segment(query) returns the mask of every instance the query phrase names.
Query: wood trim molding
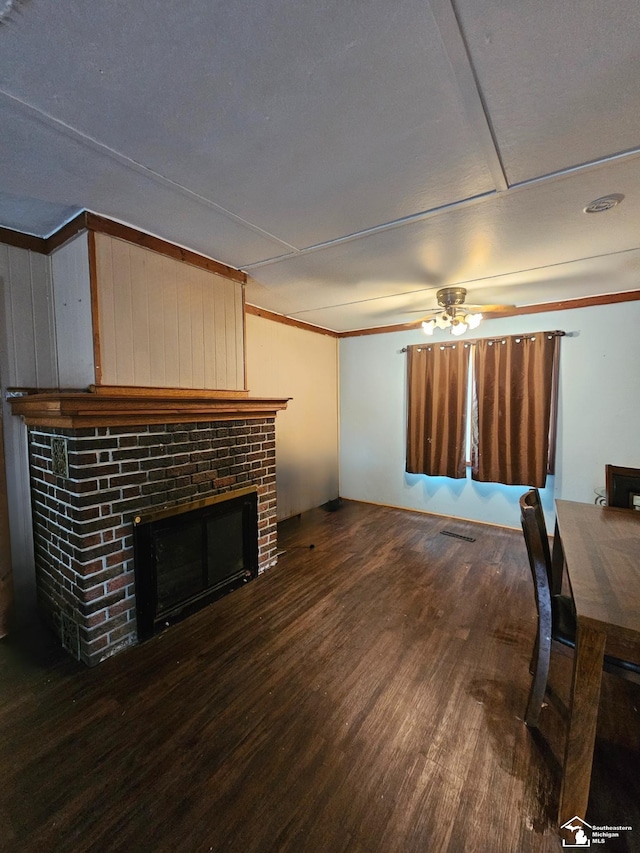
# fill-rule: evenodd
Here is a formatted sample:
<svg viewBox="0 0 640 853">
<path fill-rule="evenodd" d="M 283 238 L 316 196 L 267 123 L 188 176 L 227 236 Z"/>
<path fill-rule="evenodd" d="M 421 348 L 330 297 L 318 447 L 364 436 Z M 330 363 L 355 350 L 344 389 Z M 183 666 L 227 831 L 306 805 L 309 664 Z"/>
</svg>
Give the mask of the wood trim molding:
<svg viewBox="0 0 640 853">
<path fill-rule="evenodd" d="M 238 282 L 244 285 L 247 277 L 246 273 L 204 256 L 159 238 L 140 231 L 132 227 L 118 223 L 90 212 L 86 212 L 86 227 L 90 230 L 120 239 L 132 244 L 140 246 L 163 255 L 201 268 Z"/>
<path fill-rule="evenodd" d="M 243 284 L 246 283 L 247 274 L 230 266 L 131 227 L 98 215 L 89 211 L 84 211 L 47 238 L 43 238 L 0 227 L 0 242 L 10 245 L 48 255 L 59 248 L 75 235 L 84 230 L 105 234 L 148 249 L 171 258 L 185 262 Z"/>
<path fill-rule="evenodd" d="M 95 233 L 92 231 L 88 231 L 88 250 L 89 272 L 90 292 L 91 314 L 93 349 L 94 357 L 94 379 L 96 384 L 100 385 L 102 376 L 102 363 L 100 341 L 100 322 L 98 286 L 97 275 L 97 266 Z"/>
<path fill-rule="evenodd" d="M 164 398 L 192 398 L 196 396 L 203 399 L 236 399 L 248 397 L 248 390 L 212 390 L 176 388 L 160 388 L 145 386 L 127 386 L 93 385 L 89 387 L 89 392 L 100 396 L 123 397 L 145 397 L 156 398 L 160 396 Z"/>
<path fill-rule="evenodd" d="M 87 228 L 87 213 L 84 211 L 65 224 L 57 231 L 46 239 L 0 227 L 0 241 L 9 245 L 47 255 L 51 254 L 74 236 Z"/>
<path fill-rule="evenodd" d="M 72 238 L 82 231 L 87 229 L 87 212 L 83 211 L 63 226 L 57 231 L 45 240 L 45 250 L 47 254 L 54 252 Z"/>
<path fill-rule="evenodd" d="M 247 303 L 245 306 L 245 314 L 249 314 L 286 325 L 336 338 L 349 333 L 340 333 L 321 327 L 291 318 Z"/>
<path fill-rule="evenodd" d="M 242 324 L 243 346 L 243 379 L 244 389 L 248 389 L 248 366 L 247 345 L 246 300 L 246 285 L 242 284 Z"/>
<path fill-rule="evenodd" d="M 42 254 L 46 254 L 46 240 L 42 238 L 5 228 L 0 227 L 0 242 L 14 247 L 36 252 Z"/>
<path fill-rule="evenodd" d="M 631 291 L 593 296 L 553 302 L 523 306 L 491 314 L 492 318 L 498 318 L 535 313 L 590 307 L 640 300 L 640 290 Z"/>
<path fill-rule="evenodd" d="M 232 397 L 208 396 L 206 392 L 191 391 L 176 396 L 175 389 L 131 389 L 131 394 L 116 393 L 112 394 L 82 391 L 36 394 L 9 398 L 13 414 L 20 415 L 27 426 L 33 426 L 76 429 L 85 427 L 141 425 L 163 423 L 182 423 L 275 417 L 277 412 L 285 409 L 290 398 L 253 398 L 237 396 Z"/>
<path fill-rule="evenodd" d="M 368 328 L 342 332 L 337 333 L 337 337 L 341 339 L 345 338 L 398 332 L 409 331 L 420 328 L 422 321 L 413 321 L 402 324 L 394 324 L 385 326 Z"/>
</svg>

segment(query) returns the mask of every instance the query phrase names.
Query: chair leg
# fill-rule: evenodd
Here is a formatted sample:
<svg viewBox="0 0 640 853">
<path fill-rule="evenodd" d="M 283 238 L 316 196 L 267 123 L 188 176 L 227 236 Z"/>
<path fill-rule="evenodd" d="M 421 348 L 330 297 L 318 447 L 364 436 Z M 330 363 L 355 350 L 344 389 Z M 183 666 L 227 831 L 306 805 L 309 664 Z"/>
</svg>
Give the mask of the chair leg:
<svg viewBox="0 0 640 853">
<path fill-rule="evenodd" d="M 549 631 L 543 631 L 542 636 L 539 630 L 534 649 L 535 659 L 531 658 L 534 669 L 525 716 L 525 725 L 537 729 L 539 716 L 542 706 L 546 690 L 550 660 L 551 640 Z"/>
</svg>

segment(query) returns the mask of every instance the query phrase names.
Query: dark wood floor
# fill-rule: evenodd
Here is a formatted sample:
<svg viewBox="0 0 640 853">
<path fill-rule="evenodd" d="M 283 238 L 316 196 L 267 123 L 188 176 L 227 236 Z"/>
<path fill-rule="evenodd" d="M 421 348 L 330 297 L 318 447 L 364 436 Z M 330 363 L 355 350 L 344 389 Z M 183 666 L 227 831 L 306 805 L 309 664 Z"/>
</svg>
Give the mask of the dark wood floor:
<svg viewBox="0 0 640 853">
<path fill-rule="evenodd" d="M 336 512 L 317 510 L 281 526 L 279 545 L 284 551 L 276 568 L 161 635 L 88 670 L 33 634 L 29 643 L 19 635 L 0 643 L 0 848 L 4 851 L 132 851 L 350 853 L 535 853 L 560 850 L 555 824 L 559 781 L 553 754 L 560 754 L 562 730 L 550 707 L 543 712 L 541 738 L 534 738 L 522 722 L 529 680 L 528 665 L 535 628 L 533 597 L 522 536 L 519 532 L 349 502 Z M 605 676 L 590 814 L 595 822 L 634 825 L 624 842 L 605 844 L 604 850 L 640 850 L 640 696 L 637 687 Z M 553 678 L 559 681 L 568 673 L 569 661 L 560 661 Z M 475 538 L 472 542 L 441 535 L 443 529 Z"/>
</svg>

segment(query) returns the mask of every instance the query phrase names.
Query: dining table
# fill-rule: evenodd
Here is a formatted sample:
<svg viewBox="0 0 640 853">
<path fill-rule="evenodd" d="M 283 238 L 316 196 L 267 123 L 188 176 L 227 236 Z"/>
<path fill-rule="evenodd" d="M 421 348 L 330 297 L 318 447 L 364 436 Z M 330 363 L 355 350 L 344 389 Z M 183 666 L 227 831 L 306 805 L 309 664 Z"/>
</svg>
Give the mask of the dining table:
<svg viewBox="0 0 640 853">
<path fill-rule="evenodd" d="M 563 765 L 558 818 L 560 827 L 575 817 L 586 820 L 601 687 L 604 654 L 640 664 L 640 511 L 557 499 L 555 533 L 553 547 L 553 563 L 563 567 L 575 606 L 577 629 L 569 708 L 569 717 Z"/>
</svg>

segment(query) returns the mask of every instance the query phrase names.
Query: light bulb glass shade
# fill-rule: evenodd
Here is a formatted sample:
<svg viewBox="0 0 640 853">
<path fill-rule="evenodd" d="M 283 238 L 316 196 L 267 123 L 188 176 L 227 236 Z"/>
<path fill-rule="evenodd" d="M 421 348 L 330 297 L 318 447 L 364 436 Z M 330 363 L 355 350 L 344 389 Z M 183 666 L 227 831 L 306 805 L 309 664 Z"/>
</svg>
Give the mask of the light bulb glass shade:
<svg viewBox="0 0 640 853">
<path fill-rule="evenodd" d="M 444 329 L 448 328 L 451 322 L 450 318 L 447 314 L 443 312 L 434 320 L 435 325 L 437 325 L 440 329 Z"/>
<path fill-rule="evenodd" d="M 480 313 L 469 313 L 464 318 L 465 322 L 470 329 L 474 329 L 478 327 L 484 316 Z"/>
<path fill-rule="evenodd" d="M 436 321 L 432 319 L 432 320 L 422 322 L 422 329 L 426 335 L 433 335 L 434 329 L 436 325 Z"/>
<path fill-rule="evenodd" d="M 451 334 L 456 336 L 460 336 L 464 334 L 467 330 L 469 326 L 464 322 L 460 321 L 455 325 L 451 325 Z"/>
</svg>

